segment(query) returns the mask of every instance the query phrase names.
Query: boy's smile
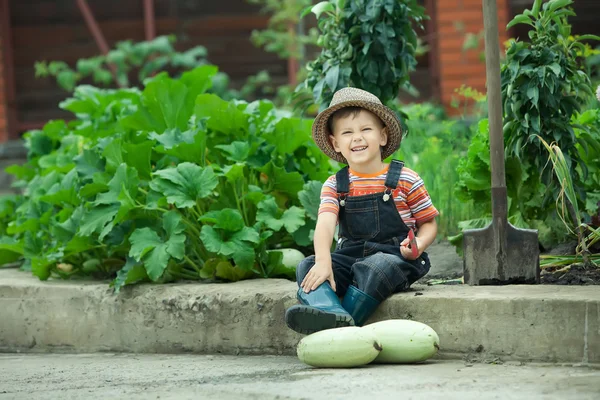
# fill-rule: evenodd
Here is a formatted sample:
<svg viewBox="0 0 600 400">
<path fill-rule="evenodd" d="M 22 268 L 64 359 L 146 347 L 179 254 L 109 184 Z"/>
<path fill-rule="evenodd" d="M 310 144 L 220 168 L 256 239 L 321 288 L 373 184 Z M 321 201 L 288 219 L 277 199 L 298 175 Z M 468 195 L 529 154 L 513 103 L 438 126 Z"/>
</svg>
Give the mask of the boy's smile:
<svg viewBox="0 0 600 400">
<path fill-rule="evenodd" d="M 341 153 L 348 162 L 350 168 L 357 172 L 366 173 L 373 173 L 382 170 L 381 147 L 387 143 L 387 134 L 382 122 L 375 114 L 363 109 L 355 112 L 338 117 L 333 116 L 332 133 L 330 138 L 335 151 Z"/>
</svg>

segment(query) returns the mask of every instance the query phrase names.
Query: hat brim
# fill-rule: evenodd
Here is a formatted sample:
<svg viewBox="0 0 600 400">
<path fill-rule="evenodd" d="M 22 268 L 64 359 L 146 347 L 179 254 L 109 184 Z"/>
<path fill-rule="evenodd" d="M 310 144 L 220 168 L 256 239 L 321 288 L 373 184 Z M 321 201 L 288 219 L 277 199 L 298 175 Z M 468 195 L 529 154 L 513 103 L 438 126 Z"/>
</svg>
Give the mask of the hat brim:
<svg viewBox="0 0 600 400">
<path fill-rule="evenodd" d="M 395 112 L 386 106 L 381 104 L 360 100 L 349 100 L 334 105 L 324 110 L 316 116 L 312 129 L 312 133 L 313 139 L 319 148 L 332 159 L 341 163 L 348 164 L 347 160 L 343 157 L 341 153 L 336 152 L 329 138 L 330 132 L 328 126 L 328 122 L 331 115 L 342 108 L 351 107 L 358 107 L 363 108 L 377 115 L 383 122 L 386 128 L 387 134 L 387 142 L 382 151 L 382 159 L 385 159 L 394 153 L 400 146 L 402 138 L 402 127 L 399 119 Z"/>
</svg>

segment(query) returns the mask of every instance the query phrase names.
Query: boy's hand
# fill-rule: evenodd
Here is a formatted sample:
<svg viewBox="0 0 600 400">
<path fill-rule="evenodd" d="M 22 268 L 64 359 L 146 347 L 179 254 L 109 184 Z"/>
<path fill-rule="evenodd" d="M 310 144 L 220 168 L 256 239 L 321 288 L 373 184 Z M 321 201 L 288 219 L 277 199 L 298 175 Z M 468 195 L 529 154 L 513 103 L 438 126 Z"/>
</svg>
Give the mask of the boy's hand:
<svg viewBox="0 0 600 400">
<path fill-rule="evenodd" d="M 410 241 L 407 236 L 400 244 L 400 248 L 402 256 L 406 259 L 411 260 L 416 260 L 423 253 L 424 249 L 422 243 L 417 236 L 415 238 L 416 246 L 418 250 L 416 256 L 413 254 L 413 250 L 410 246 Z"/>
<path fill-rule="evenodd" d="M 329 259 L 329 262 L 317 261 L 305 277 L 300 285 L 304 292 L 308 293 L 318 287 L 327 280 L 330 284 L 334 292 L 336 291 L 336 287 L 331 262 Z"/>
</svg>

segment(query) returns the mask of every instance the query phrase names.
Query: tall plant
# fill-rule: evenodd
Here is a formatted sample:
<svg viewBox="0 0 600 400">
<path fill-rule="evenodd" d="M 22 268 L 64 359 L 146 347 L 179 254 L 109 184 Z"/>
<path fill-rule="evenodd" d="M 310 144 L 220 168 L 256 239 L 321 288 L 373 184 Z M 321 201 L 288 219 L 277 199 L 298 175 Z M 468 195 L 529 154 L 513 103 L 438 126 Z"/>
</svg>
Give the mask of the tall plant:
<svg viewBox="0 0 600 400">
<path fill-rule="evenodd" d="M 36 77 L 54 77 L 60 87 L 67 91 L 72 92 L 80 81 L 89 78 L 96 84 L 106 86 L 115 83 L 121 87 L 128 87 L 133 86 L 130 79 L 130 73 L 134 70 L 138 70 L 138 78 L 140 82 L 157 72 L 169 68 L 188 70 L 201 65 L 207 64 L 207 52 L 204 47 L 198 46 L 182 52 L 177 51 L 173 46 L 176 39 L 172 36 L 160 36 L 152 40 L 135 43 L 129 40 L 120 42 L 106 54 L 78 60 L 74 68 L 62 61 L 41 61 L 35 63 Z"/>
<path fill-rule="evenodd" d="M 305 15 L 312 11 L 316 15 L 321 33 L 317 44 L 323 48 L 320 55 L 307 65 L 308 75 L 305 81 L 298 86 L 297 91 L 308 89 L 312 92 L 314 100 L 322 109 L 327 107 L 335 91 L 349 85 L 369 91 L 377 96 L 386 104 L 395 99 L 401 87 L 410 87 L 409 74 L 414 70 L 417 63 L 415 57 L 418 44 L 415 27 L 422 28 L 422 23 L 425 18 L 425 9 L 415 0 L 331 0 L 321 2 L 305 11 Z"/>
<path fill-rule="evenodd" d="M 576 14 L 568 8 L 573 2 L 572 0 L 552 0 L 542 4 L 542 0 L 535 0 L 531 10 L 525 10 L 523 14 L 518 15 L 508 24 L 507 29 L 520 23 L 531 26 L 528 42 L 516 40 L 511 43 L 501 72 L 504 115 L 504 133 L 507 156 L 516 156 L 530 172 L 545 170 L 540 182 L 547 185 L 550 181 L 553 173 L 548 169 L 543 170 L 547 160 L 543 143 L 539 138 L 547 142 L 554 142 L 562 149 L 566 163 L 572 175 L 573 185 L 583 199 L 585 195 L 582 189 L 587 173 L 586 165 L 582 161 L 576 146 L 578 141 L 571 120 L 594 95 L 590 79 L 584 72 L 584 65 L 577 53 L 586 50 L 582 40 L 600 40 L 596 35 L 586 35 L 575 38 L 571 37 L 571 27 L 567 22 L 567 17 Z M 547 200 L 555 197 L 555 193 L 548 193 Z M 578 174 L 577 166 L 581 166 L 582 174 Z"/>
</svg>

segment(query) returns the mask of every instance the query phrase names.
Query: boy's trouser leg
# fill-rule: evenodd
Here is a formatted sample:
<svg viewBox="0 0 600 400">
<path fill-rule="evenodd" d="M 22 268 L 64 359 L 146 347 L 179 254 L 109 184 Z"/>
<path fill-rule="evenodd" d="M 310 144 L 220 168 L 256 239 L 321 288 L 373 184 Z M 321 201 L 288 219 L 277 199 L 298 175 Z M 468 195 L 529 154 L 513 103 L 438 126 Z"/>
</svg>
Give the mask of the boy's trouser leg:
<svg viewBox="0 0 600 400">
<path fill-rule="evenodd" d="M 352 269 L 356 285 L 349 288 L 343 303 L 344 308 L 352 315 L 357 326 L 362 326 L 376 309 L 381 302 L 394 293 L 408 288 L 415 281 L 414 276 L 423 275 L 415 266 L 422 261 L 420 260 L 409 262 L 397 255 L 378 252 L 363 259 L 353 264 Z"/>
<path fill-rule="evenodd" d="M 327 329 L 345 326 L 354 325 L 352 318 L 348 312 L 343 308 L 336 293 L 331 287 L 327 280 L 318 287 L 306 294 L 302 288 L 298 289 L 297 295 L 300 305 L 295 305 L 286 310 L 286 324 L 292 329 L 300 333 L 308 334 L 322 330 Z M 334 278 L 339 291 L 341 283 L 341 288 L 346 289 L 349 282 L 350 269 L 333 262 L 333 255 L 332 257 L 332 266 L 334 269 Z M 298 266 L 296 272 L 299 285 L 315 263 L 313 255 L 302 261 Z"/>
</svg>

